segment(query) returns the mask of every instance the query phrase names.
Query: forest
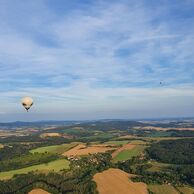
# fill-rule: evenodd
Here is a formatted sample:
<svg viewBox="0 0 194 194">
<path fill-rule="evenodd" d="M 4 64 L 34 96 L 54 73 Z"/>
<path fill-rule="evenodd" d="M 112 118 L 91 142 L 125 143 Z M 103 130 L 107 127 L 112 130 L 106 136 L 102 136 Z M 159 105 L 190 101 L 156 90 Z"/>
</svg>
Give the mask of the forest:
<svg viewBox="0 0 194 194">
<path fill-rule="evenodd" d="M 160 143 L 155 143 L 153 144 L 146 150 L 148 154 L 150 157 L 151 158 L 161 162 L 167 163 L 178 164 L 193 164 L 194 162 L 194 138 L 188 138 L 188 139 L 168 140 L 158 142 Z"/>
</svg>

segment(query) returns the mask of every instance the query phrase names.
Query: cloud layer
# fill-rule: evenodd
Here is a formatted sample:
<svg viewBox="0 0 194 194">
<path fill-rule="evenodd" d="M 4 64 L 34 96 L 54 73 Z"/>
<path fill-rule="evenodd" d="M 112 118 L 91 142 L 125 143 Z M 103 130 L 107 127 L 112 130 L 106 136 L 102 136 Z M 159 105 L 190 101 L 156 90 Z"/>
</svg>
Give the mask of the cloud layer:
<svg viewBox="0 0 194 194">
<path fill-rule="evenodd" d="M 1 105 L 0 116 L 1 120 L 11 120 L 64 119 L 113 118 L 157 117 L 180 116 L 193 116 L 194 100 L 194 57 L 193 53 L 194 47 L 194 0 L 172 2 L 166 1 L 108 1 L 73 1 L 69 2 L 60 0 L 56 2 L 52 0 L 38 1 L 23 1 L 1 0 L 0 5 L 0 79 Z M 35 103 L 30 116 L 25 114 L 19 104 L 20 98 L 27 95 L 34 97 Z"/>
</svg>

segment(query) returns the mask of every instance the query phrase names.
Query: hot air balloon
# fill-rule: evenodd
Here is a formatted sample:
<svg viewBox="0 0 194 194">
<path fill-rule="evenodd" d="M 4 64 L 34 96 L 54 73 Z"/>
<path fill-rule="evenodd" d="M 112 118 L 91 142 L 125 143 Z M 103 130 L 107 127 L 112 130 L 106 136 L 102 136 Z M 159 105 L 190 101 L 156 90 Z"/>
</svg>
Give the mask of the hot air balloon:
<svg viewBox="0 0 194 194">
<path fill-rule="evenodd" d="M 28 113 L 28 111 L 31 107 L 33 104 L 33 99 L 30 97 L 25 97 L 23 98 L 22 98 L 21 102 L 24 107 L 27 111 Z"/>
</svg>

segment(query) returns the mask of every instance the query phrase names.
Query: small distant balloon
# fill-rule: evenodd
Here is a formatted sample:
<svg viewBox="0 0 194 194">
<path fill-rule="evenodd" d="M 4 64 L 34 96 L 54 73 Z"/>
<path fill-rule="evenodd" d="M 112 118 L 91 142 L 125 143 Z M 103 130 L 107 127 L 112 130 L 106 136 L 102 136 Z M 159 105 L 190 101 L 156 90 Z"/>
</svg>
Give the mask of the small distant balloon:
<svg viewBox="0 0 194 194">
<path fill-rule="evenodd" d="M 28 113 L 28 111 L 31 107 L 33 104 L 33 99 L 30 97 L 25 97 L 23 98 L 22 98 L 21 102 L 24 107 L 27 111 Z"/>
</svg>

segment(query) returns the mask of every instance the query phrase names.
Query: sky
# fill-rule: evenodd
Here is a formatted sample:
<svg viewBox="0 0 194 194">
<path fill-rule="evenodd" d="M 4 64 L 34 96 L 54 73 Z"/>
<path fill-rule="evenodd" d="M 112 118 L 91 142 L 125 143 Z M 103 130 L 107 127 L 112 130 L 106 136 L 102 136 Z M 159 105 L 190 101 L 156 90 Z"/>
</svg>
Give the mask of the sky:
<svg viewBox="0 0 194 194">
<path fill-rule="evenodd" d="M 137 0 L 34 0 L 0 0 L 0 122 L 14 121 L 19 120 L 25 121 L 44 120 L 63 120 L 119 118 L 125 119 L 142 118 L 187 117 L 194 117 L 194 0 Z M 34 100 L 34 104 L 29 113 L 25 112 L 20 102 L 23 96 L 31 96 Z"/>
</svg>

